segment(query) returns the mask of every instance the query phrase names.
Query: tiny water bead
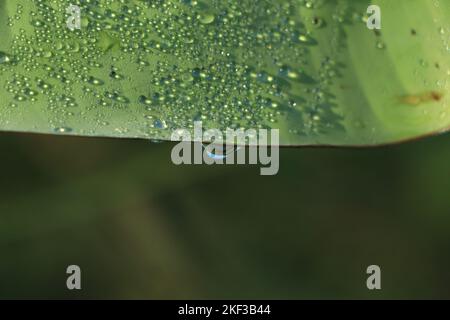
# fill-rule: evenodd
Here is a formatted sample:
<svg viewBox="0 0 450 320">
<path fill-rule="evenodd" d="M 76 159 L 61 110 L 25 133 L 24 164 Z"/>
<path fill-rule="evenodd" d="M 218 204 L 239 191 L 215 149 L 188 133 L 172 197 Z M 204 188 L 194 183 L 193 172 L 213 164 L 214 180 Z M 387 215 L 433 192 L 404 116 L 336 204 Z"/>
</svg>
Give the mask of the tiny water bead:
<svg viewBox="0 0 450 320">
<path fill-rule="evenodd" d="M 241 150 L 241 147 L 234 145 L 218 145 L 212 144 L 208 145 L 206 144 L 202 144 L 203 148 L 207 153 L 208 157 L 214 160 L 223 160 L 229 157 L 231 154 Z"/>
<path fill-rule="evenodd" d="M 5 64 L 11 62 L 11 57 L 7 54 L 5 52 L 1 52 L 0 50 L 0 64 Z"/>
<path fill-rule="evenodd" d="M 153 104 L 153 101 L 145 96 L 143 95 L 141 95 L 138 100 L 139 100 L 139 102 L 145 105 L 150 106 Z"/>
<path fill-rule="evenodd" d="M 61 133 L 61 134 L 65 133 L 69 133 L 73 131 L 71 128 L 67 127 L 58 127 L 52 130 L 56 133 Z"/>
<path fill-rule="evenodd" d="M 378 49 L 385 49 L 386 47 L 385 43 L 382 41 L 377 41 L 376 46 Z"/>
<path fill-rule="evenodd" d="M 166 129 L 168 126 L 165 120 L 157 119 L 153 122 L 154 127 L 158 129 Z"/>
<path fill-rule="evenodd" d="M 104 81 L 100 79 L 96 78 L 95 78 L 91 76 L 87 80 L 87 82 L 95 86 L 100 86 L 104 84 Z"/>
<path fill-rule="evenodd" d="M 215 18 L 214 14 L 210 13 L 203 13 L 198 16 L 199 21 L 203 24 L 212 24 L 210 23 L 214 22 Z"/>
</svg>

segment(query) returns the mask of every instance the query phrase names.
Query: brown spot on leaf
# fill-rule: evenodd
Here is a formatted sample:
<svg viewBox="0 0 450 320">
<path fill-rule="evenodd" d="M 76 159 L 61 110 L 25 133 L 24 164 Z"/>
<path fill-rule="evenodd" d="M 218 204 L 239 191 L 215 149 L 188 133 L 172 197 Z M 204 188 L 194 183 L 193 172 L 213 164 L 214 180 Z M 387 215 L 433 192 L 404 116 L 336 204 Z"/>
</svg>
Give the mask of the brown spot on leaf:
<svg viewBox="0 0 450 320">
<path fill-rule="evenodd" d="M 431 98 L 436 101 L 440 101 L 443 97 L 443 94 L 436 92 L 432 91 L 434 92 L 431 92 Z"/>
<path fill-rule="evenodd" d="M 401 96 L 399 100 L 403 104 L 411 105 L 412 106 L 417 106 L 425 103 L 432 102 L 436 102 L 440 101 L 443 97 L 443 94 L 435 91 L 431 91 L 429 92 L 428 92 L 416 95 L 407 95 Z"/>
</svg>

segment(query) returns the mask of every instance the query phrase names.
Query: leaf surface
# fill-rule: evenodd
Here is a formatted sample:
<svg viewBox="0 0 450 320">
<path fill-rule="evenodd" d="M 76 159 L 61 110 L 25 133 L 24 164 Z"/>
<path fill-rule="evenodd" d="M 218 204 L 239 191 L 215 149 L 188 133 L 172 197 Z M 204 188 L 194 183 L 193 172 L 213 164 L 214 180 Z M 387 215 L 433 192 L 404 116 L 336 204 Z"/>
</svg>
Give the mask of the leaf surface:
<svg viewBox="0 0 450 320">
<path fill-rule="evenodd" d="M 449 94 L 450 70 L 450 2 L 441 0 L 377 0 L 382 12 L 382 30 L 376 31 L 367 29 L 367 9 L 371 2 L 363 0 L 283 0 L 261 1 L 240 0 L 180 1 L 145 0 L 113 1 L 102 0 L 88 1 L 9 0 L 0 2 L 0 99 L 0 130 L 44 133 L 168 140 L 176 129 L 192 129 L 195 121 L 202 121 L 203 129 L 280 129 L 280 145 L 290 146 L 317 145 L 353 146 L 392 143 L 445 131 L 450 127 Z M 67 24 L 70 17 L 66 10 L 71 3 L 81 7 L 81 30 L 70 31 Z"/>
</svg>

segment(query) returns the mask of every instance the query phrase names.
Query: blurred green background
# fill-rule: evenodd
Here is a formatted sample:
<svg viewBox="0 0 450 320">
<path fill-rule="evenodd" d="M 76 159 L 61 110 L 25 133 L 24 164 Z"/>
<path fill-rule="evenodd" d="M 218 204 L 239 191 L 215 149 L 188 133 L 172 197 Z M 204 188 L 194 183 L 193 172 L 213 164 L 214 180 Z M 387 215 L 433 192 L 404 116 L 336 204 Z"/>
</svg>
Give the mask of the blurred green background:
<svg viewBox="0 0 450 320">
<path fill-rule="evenodd" d="M 145 141 L 84 138 L 1 133 L 0 138 L 1 153 L 0 206 L 0 298 L 45 298 L 210 299 L 299 299 L 322 298 L 336 299 L 357 298 L 450 298 L 450 134 L 401 145 L 370 149 L 281 149 L 279 175 L 271 177 L 260 176 L 258 166 L 174 166 L 170 159 L 171 143 L 155 144 Z M 77 263 L 82 269 L 82 291 L 67 291 L 66 286 L 66 266 Z M 376 263 L 382 267 L 382 290 L 375 292 L 366 289 L 366 267 Z"/>
</svg>

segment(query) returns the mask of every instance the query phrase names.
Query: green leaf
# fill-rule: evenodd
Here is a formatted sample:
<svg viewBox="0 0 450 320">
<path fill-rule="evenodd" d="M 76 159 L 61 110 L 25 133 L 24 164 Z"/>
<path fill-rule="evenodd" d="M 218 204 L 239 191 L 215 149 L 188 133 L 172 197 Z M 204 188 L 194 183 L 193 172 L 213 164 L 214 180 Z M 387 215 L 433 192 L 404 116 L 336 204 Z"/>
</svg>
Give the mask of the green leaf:
<svg viewBox="0 0 450 320">
<path fill-rule="evenodd" d="M 366 28 L 367 9 L 371 2 L 363 0 L 275 0 L 267 1 L 241 0 L 172 0 L 86 1 L 10 0 L 0 2 L 0 99 L 0 130 L 81 135 L 139 138 L 169 140 L 172 132 L 179 128 L 192 128 L 194 121 L 202 121 L 204 129 L 214 128 L 279 129 L 281 145 L 374 145 L 402 141 L 447 130 L 450 126 L 449 96 L 450 66 L 450 4 L 444 0 L 380 0 L 375 3 L 382 9 L 382 30 L 375 32 Z M 71 31 L 67 26 L 68 14 L 65 9 L 72 3 L 82 8 L 81 30 Z"/>
</svg>

